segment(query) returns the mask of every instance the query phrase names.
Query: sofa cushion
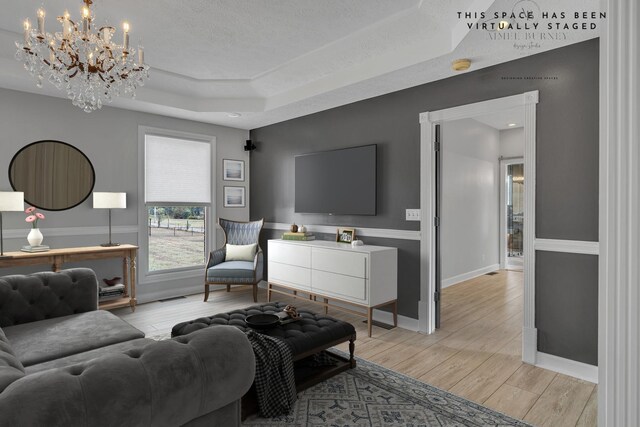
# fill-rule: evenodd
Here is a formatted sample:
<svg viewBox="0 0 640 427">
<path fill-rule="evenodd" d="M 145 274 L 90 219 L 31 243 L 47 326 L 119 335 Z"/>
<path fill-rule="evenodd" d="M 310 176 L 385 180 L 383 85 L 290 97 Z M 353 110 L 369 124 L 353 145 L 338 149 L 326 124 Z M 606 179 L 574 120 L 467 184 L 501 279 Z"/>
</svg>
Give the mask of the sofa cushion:
<svg viewBox="0 0 640 427">
<path fill-rule="evenodd" d="M 15 355 L 2 329 L 0 329 L 0 392 L 2 392 L 9 384 L 25 375 L 25 369 Z"/>
<path fill-rule="evenodd" d="M 25 367 L 41 363 L 117 343 L 145 337 L 143 333 L 111 313 L 106 311 L 98 310 L 75 315 L 60 317 L 3 328 L 5 333 L 17 357 Z"/>
<path fill-rule="evenodd" d="M 207 279 L 211 281 L 230 279 L 253 279 L 254 275 L 254 263 L 247 261 L 227 261 L 209 268 L 207 271 Z"/>
<path fill-rule="evenodd" d="M 25 371 L 27 375 L 51 369 L 62 368 L 94 359 L 102 356 L 114 354 L 120 354 L 130 350 L 138 350 L 155 341 L 151 339 L 144 338 L 141 338 L 119 343 L 83 352 L 37 364 L 26 367 Z"/>
</svg>

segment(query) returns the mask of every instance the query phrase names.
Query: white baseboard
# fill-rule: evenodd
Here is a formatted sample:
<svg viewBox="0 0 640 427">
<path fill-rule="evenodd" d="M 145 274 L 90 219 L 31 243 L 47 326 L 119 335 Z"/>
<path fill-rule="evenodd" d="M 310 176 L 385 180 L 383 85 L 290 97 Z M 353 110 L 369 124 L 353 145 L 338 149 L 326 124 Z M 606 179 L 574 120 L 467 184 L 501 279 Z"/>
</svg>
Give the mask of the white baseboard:
<svg viewBox="0 0 640 427">
<path fill-rule="evenodd" d="M 500 269 L 500 264 L 494 264 L 476 270 L 465 273 L 446 279 L 442 280 L 441 289 L 469 280 Z"/>
<path fill-rule="evenodd" d="M 138 290 L 137 300 L 139 305 L 140 304 L 157 301 L 161 299 L 164 299 L 203 293 L 204 288 L 202 284 L 194 286 L 175 288 L 166 289 L 147 292 Z"/>
<path fill-rule="evenodd" d="M 537 352 L 535 365 L 539 367 L 587 381 L 597 384 L 598 382 L 598 367 L 591 365 L 556 356 L 540 352 Z"/>
</svg>

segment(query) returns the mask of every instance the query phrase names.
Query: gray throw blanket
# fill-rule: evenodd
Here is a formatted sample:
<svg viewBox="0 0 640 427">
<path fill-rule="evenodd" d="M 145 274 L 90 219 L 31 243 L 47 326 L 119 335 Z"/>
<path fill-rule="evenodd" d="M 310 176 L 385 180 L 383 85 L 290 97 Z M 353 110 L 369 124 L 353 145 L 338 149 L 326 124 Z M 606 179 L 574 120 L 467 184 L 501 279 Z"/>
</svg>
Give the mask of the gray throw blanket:
<svg viewBox="0 0 640 427">
<path fill-rule="evenodd" d="M 246 334 L 253 347 L 256 363 L 255 385 L 257 396 L 260 417 L 269 418 L 290 413 L 297 398 L 291 350 L 284 341 L 258 333 L 252 330 L 246 330 Z"/>
</svg>

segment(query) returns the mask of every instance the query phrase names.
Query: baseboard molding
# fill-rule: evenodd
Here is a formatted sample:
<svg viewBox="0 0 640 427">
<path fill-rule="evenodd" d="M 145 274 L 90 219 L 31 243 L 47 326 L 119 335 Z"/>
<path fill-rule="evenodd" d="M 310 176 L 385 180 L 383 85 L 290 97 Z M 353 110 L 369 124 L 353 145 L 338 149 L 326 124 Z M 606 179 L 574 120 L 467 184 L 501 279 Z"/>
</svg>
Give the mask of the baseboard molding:
<svg viewBox="0 0 640 427">
<path fill-rule="evenodd" d="M 109 231 L 108 226 L 69 227 L 47 228 L 41 229 L 45 238 L 50 237 L 62 237 L 94 235 L 107 235 Z M 29 231 L 28 227 L 23 229 L 8 229 L 3 232 L 4 238 L 9 239 L 25 239 Z M 112 226 L 112 234 L 136 234 L 140 231 L 137 225 L 129 225 L 125 226 Z"/>
<path fill-rule="evenodd" d="M 172 288 L 147 292 L 142 289 L 137 289 L 137 298 L 138 304 L 153 302 L 157 301 L 161 299 L 171 298 L 196 294 L 203 293 L 204 289 L 203 284 L 178 288 Z"/>
<path fill-rule="evenodd" d="M 398 314 L 398 327 L 413 331 L 419 331 L 419 320 Z M 373 315 L 373 320 L 388 324 L 393 324 L 393 313 L 375 309 Z M 330 304 L 339 307 L 353 309 L 358 309 L 351 305 L 330 299 Z M 262 281 L 257 285 L 261 288 L 267 288 L 267 281 Z M 332 311 L 330 307 L 328 311 Z"/>
<path fill-rule="evenodd" d="M 387 229 L 375 228 L 368 228 L 356 227 L 356 238 L 365 237 L 373 237 L 408 240 L 421 240 L 421 232 L 412 230 Z M 332 234 L 336 233 L 337 226 L 317 225 L 309 225 L 305 224 L 305 226 L 309 232 Z M 291 224 L 265 222 L 264 227 L 266 229 L 288 231 Z"/>
<path fill-rule="evenodd" d="M 537 352 L 535 365 L 539 367 L 587 381 L 597 384 L 598 382 L 598 367 L 591 365 L 552 355 L 541 352 Z"/>
<path fill-rule="evenodd" d="M 469 280 L 500 269 L 500 264 L 494 264 L 476 270 L 465 273 L 446 279 L 442 280 L 441 287 L 443 289 L 465 281 Z"/>
<path fill-rule="evenodd" d="M 398 327 L 409 330 L 419 332 L 419 320 L 417 319 L 407 317 L 402 315 L 398 315 Z M 374 310 L 373 317 L 374 321 L 378 321 L 386 324 L 393 325 L 393 313 L 379 310 Z"/>
</svg>

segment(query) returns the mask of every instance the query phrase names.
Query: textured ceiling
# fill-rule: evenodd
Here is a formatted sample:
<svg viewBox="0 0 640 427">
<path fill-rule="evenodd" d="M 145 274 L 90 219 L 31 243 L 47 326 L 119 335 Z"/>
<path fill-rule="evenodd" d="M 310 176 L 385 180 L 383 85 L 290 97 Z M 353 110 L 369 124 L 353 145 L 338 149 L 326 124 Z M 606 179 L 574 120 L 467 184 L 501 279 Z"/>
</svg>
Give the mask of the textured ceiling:
<svg viewBox="0 0 640 427">
<path fill-rule="evenodd" d="M 546 11 L 598 10 L 599 0 L 417 0 L 135 0 L 94 0 L 97 21 L 119 27 L 124 18 L 131 23 L 133 44 L 142 36 L 152 77 L 134 100 L 121 98 L 114 101 L 114 106 L 248 129 L 273 123 L 451 76 L 450 62 L 455 58 L 466 57 L 473 59 L 473 70 L 599 36 L 601 26 L 595 30 L 563 31 L 559 40 L 545 40 L 535 47 L 515 49 L 513 40 L 494 40 L 495 32 L 467 29 L 466 24 L 477 20 L 460 21 L 456 12 L 509 11 L 531 6 Z M 0 87 L 66 97 L 49 85 L 39 90 L 19 63 L 13 59 L 22 19 L 32 17 L 42 2 L 38 0 L 0 1 Z M 76 0 L 44 0 L 48 12 L 47 29 L 52 32 L 58 24 L 50 18 L 67 9 L 77 17 L 80 2 Z M 241 112 L 241 117 L 229 118 L 229 112 Z"/>
</svg>

